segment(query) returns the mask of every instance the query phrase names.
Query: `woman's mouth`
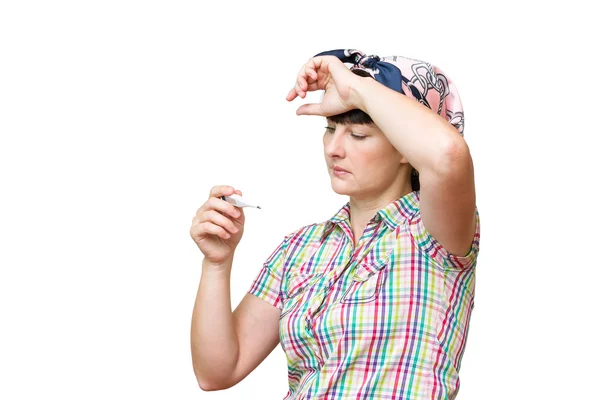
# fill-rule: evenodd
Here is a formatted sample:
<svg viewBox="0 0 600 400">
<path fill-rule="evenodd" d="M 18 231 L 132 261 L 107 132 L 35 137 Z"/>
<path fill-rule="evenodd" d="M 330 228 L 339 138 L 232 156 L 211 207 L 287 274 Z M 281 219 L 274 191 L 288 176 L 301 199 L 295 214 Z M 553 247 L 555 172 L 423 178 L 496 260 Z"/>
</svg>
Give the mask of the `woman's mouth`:
<svg viewBox="0 0 600 400">
<path fill-rule="evenodd" d="M 339 167 L 335 166 L 332 169 L 335 176 L 342 177 L 349 175 L 350 173 L 350 172 Z"/>
</svg>

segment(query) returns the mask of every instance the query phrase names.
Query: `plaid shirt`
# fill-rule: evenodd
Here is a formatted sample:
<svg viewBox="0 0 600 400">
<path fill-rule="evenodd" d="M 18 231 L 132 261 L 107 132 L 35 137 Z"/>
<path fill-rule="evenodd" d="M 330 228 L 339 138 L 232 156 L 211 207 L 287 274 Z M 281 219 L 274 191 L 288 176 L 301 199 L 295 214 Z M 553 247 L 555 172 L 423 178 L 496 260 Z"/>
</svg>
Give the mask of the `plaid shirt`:
<svg viewBox="0 0 600 400">
<path fill-rule="evenodd" d="M 471 248 L 467 256 L 457 256 L 448 252 L 429 233 L 421 222 L 418 191 L 413 191 L 392 202 L 378 212 L 369 223 L 355 249 L 349 217 L 350 203 L 346 204 L 330 219 L 322 223 L 308 225 L 288 235 L 268 258 L 248 291 L 282 310 L 279 322 L 280 343 L 287 357 L 289 390 L 284 399 L 453 399 L 459 388 L 458 372 L 465 346 L 474 297 L 475 267 L 479 250 L 480 224 L 477 210 L 477 226 Z"/>
</svg>

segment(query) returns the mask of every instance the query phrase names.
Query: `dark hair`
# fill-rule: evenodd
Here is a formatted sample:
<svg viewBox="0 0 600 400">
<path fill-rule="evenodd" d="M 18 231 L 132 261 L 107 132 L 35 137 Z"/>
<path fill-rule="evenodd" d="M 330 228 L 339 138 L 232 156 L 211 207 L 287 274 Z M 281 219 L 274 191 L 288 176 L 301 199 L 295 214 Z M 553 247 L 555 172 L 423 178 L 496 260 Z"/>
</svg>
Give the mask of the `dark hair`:
<svg viewBox="0 0 600 400">
<path fill-rule="evenodd" d="M 370 116 L 360 109 L 354 109 L 343 113 L 327 117 L 330 120 L 334 123 L 343 125 L 348 124 L 369 125 L 374 123 Z M 411 185 L 413 191 L 420 190 L 420 185 L 418 172 L 413 166 L 411 173 Z M 364 70 L 358 69 L 352 69 L 353 73 L 362 77 L 369 77 L 375 79 L 369 73 Z"/>
</svg>

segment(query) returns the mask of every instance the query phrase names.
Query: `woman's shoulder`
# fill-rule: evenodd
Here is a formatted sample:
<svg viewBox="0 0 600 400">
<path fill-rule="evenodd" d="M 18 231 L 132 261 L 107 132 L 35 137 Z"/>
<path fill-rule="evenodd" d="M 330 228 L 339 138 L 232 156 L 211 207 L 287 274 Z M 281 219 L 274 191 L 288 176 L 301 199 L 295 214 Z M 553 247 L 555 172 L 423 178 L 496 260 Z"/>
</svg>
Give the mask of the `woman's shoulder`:
<svg viewBox="0 0 600 400">
<path fill-rule="evenodd" d="M 308 243 L 314 240 L 320 240 L 323 233 L 328 226 L 329 219 L 328 221 L 309 223 L 311 224 L 304 225 L 287 234 L 286 237 L 290 241 L 298 242 L 299 241 Z"/>
</svg>

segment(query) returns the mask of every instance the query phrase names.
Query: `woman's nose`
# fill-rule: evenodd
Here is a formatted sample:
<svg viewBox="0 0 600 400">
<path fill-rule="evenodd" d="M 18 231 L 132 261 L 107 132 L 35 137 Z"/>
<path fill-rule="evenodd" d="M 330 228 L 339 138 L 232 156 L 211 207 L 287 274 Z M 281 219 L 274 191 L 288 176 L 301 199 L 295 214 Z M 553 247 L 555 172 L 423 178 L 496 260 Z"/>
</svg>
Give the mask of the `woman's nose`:
<svg viewBox="0 0 600 400">
<path fill-rule="evenodd" d="M 326 133 L 327 136 L 324 143 L 325 149 L 326 154 L 330 157 L 337 155 L 342 156 L 344 152 L 343 147 L 343 136 L 342 132 L 338 129 L 333 133 Z"/>
</svg>

